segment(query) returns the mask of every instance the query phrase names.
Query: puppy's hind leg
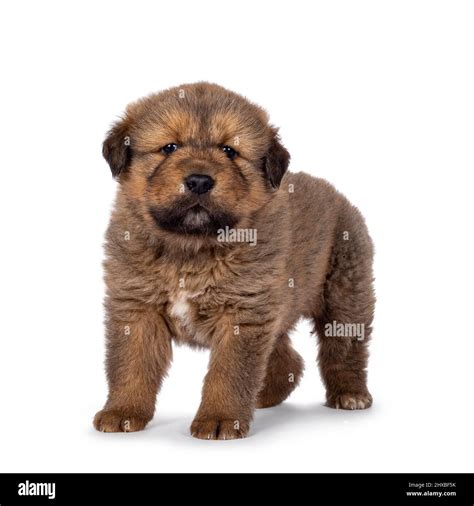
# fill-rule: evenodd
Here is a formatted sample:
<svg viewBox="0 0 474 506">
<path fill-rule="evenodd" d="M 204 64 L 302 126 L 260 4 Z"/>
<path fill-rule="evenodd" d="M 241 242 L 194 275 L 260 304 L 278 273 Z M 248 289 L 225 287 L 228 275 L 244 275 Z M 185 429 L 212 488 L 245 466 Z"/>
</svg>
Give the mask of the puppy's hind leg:
<svg viewBox="0 0 474 506">
<path fill-rule="evenodd" d="M 372 244 L 364 227 L 359 222 L 359 229 L 343 238 L 344 232 L 334 248 L 330 273 L 327 279 L 324 291 L 324 301 L 322 310 L 314 320 L 319 339 L 319 350 L 318 359 L 321 375 L 326 387 L 327 406 L 334 408 L 351 409 L 365 409 L 372 405 L 372 397 L 367 388 L 368 343 L 371 333 L 375 298 L 372 283 Z"/>
<path fill-rule="evenodd" d="M 304 367 L 304 363 L 302 357 L 292 348 L 289 336 L 285 335 L 277 339 L 275 346 L 269 358 L 263 387 L 258 396 L 256 406 L 258 408 L 265 408 L 275 406 L 284 401 L 292 392 L 298 384 L 302 375 Z"/>
</svg>

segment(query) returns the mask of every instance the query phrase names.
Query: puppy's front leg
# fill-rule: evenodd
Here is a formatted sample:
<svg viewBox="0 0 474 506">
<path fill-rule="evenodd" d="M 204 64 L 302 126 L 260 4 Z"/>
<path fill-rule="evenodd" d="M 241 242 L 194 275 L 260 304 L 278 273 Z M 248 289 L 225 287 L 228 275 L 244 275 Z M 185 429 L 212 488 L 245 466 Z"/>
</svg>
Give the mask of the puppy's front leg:
<svg viewBox="0 0 474 506">
<path fill-rule="evenodd" d="M 128 432 L 142 430 L 153 417 L 157 392 L 168 369 L 172 357 L 171 338 L 165 319 L 153 310 L 147 309 L 128 311 L 109 309 L 107 324 L 107 355 L 106 364 L 109 387 L 109 396 L 103 410 L 99 411 L 94 418 L 94 425 L 97 430 L 105 432 Z"/>
<path fill-rule="evenodd" d="M 229 318 L 220 337 L 212 343 L 209 369 L 204 382 L 201 405 L 191 426 L 191 434 L 195 437 L 201 439 L 232 439 L 241 438 L 247 435 L 255 406 L 257 395 L 263 384 L 268 359 L 274 344 L 274 333 L 268 326 L 252 322 L 236 324 Z M 264 316 L 260 321 L 265 321 Z"/>
</svg>

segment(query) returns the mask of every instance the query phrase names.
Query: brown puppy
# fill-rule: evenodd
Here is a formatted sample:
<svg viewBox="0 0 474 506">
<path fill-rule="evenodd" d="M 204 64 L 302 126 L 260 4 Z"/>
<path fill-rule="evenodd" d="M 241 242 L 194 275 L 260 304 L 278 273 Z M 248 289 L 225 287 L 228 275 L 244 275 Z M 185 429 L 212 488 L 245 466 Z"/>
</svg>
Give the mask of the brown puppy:
<svg viewBox="0 0 474 506">
<path fill-rule="evenodd" d="M 360 212 L 328 183 L 305 174 L 286 173 L 290 157 L 262 109 L 238 95 L 211 83 L 194 83 L 149 96 L 129 106 L 123 119 L 114 125 L 104 143 L 103 153 L 120 185 L 107 236 L 105 260 L 108 398 L 104 408 L 94 419 L 95 428 L 105 432 L 142 430 L 154 415 L 156 396 L 172 360 L 172 340 L 210 349 L 209 369 L 204 382 L 201 405 L 191 426 L 192 436 L 205 439 L 230 439 L 246 436 L 254 408 L 274 406 L 286 399 L 300 381 L 304 361 L 291 346 L 288 334 L 301 316 L 312 319 L 319 338 L 319 364 L 327 392 L 327 405 L 334 408 L 359 409 L 370 407 L 372 400 L 366 385 L 367 348 L 374 308 L 372 268 L 373 247 Z"/>
</svg>

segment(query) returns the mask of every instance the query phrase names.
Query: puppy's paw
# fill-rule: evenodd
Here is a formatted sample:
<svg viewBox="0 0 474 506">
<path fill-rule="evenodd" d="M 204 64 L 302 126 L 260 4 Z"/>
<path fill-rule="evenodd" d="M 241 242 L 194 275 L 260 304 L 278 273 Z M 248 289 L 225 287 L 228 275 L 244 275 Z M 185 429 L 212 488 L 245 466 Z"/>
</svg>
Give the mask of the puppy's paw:
<svg viewBox="0 0 474 506">
<path fill-rule="evenodd" d="M 192 436 L 199 439 L 216 440 L 226 440 L 243 438 L 247 436 L 249 429 L 249 424 L 238 420 L 224 419 L 216 417 L 207 417 L 205 418 L 196 418 L 193 422 L 190 429 Z"/>
<path fill-rule="evenodd" d="M 104 432 L 131 432 L 143 430 L 151 418 L 142 415 L 134 414 L 130 411 L 114 409 L 105 409 L 100 411 L 95 415 L 93 423 L 95 428 L 99 431 Z"/>
<path fill-rule="evenodd" d="M 365 409 L 369 408 L 372 404 L 372 397 L 368 391 L 364 393 L 348 393 L 337 395 L 329 396 L 326 404 L 329 407 L 336 409 L 344 409 L 348 410 Z"/>
</svg>

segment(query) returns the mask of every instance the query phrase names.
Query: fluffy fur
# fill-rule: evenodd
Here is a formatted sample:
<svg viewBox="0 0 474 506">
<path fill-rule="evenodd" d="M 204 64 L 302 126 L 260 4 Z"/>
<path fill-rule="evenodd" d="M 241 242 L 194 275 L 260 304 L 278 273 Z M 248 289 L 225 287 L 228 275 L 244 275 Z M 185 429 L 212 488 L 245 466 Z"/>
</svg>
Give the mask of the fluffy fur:
<svg viewBox="0 0 474 506">
<path fill-rule="evenodd" d="M 302 173 L 287 173 L 289 155 L 264 111 L 241 96 L 210 83 L 197 83 L 173 88 L 145 98 L 129 106 L 123 118 L 114 125 L 104 142 L 103 153 L 120 185 L 106 238 L 105 278 L 107 287 L 106 306 L 108 400 L 93 422 L 97 429 L 106 432 L 142 430 L 154 415 L 156 396 L 172 360 L 172 341 L 210 349 L 209 369 L 204 381 L 201 404 L 191 426 L 192 436 L 205 439 L 230 439 L 247 436 L 254 409 L 275 406 L 287 398 L 300 381 L 304 361 L 292 347 L 288 334 L 301 316 L 313 320 L 319 340 L 319 366 L 327 392 L 328 407 L 354 409 L 370 407 L 372 400 L 366 385 L 367 347 L 371 332 L 374 304 L 372 266 L 373 248 L 361 213 L 327 182 Z M 224 227 L 257 230 L 257 243 L 218 241 L 217 232 Z M 190 174 L 209 175 L 215 183 L 211 190 L 199 195 L 190 190 L 185 180 Z M 363 338 L 343 332 L 330 332 L 340 324 L 360 324 L 364 331 Z M 168 153 L 163 147 L 175 144 L 176 149 Z M 224 145 L 235 149 L 235 158 Z"/>
</svg>

